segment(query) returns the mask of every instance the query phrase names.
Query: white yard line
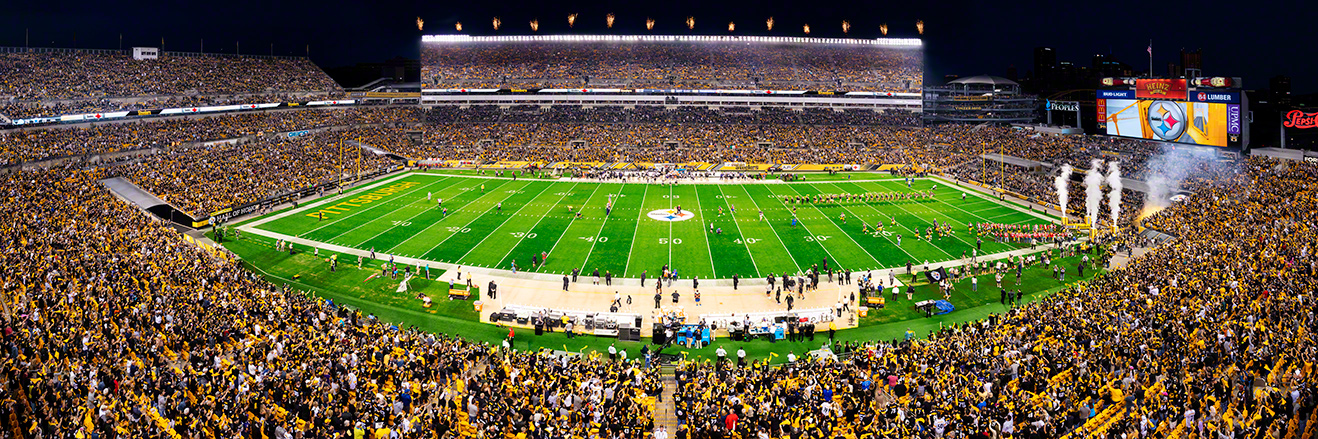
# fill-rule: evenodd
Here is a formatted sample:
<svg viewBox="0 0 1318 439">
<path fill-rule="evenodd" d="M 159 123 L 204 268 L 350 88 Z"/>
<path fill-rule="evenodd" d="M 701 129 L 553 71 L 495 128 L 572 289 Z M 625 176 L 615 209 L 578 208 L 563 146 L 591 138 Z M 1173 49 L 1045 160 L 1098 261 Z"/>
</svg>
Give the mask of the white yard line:
<svg viewBox="0 0 1318 439">
<path fill-rule="evenodd" d="M 775 236 L 782 246 L 787 256 L 798 269 L 798 274 L 803 272 L 802 268 L 799 263 L 797 263 L 794 256 L 787 247 L 785 241 L 782 240 L 780 235 L 776 231 L 766 217 L 766 225 Z M 754 196 L 749 193 L 745 186 L 740 186 L 756 208 L 757 212 L 761 212 L 763 211 L 754 200 Z M 773 195 L 771 191 L 769 195 Z"/>
<path fill-rule="evenodd" d="M 632 236 L 632 241 L 629 250 L 627 260 L 624 265 L 623 276 L 626 273 L 631 261 L 634 250 L 640 223 L 647 214 L 644 203 L 645 199 L 648 194 L 648 190 L 649 184 L 644 184 L 644 191 L 639 206 L 639 212 L 637 223 Z M 592 242 L 591 252 L 593 252 L 594 242 Z M 585 262 L 581 270 L 585 271 Z M 603 224 L 600 228 L 602 233 Z M 587 257 L 587 262 L 589 259 L 589 254 Z M 596 240 L 598 240 L 598 235 Z"/>
<path fill-rule="evenodd" d="M 832 224 L 838 228 L 841 233 L 855 244 L 859 248 L 868 256 L 873 260 L 876 267 L 881 267 L 882 263 L 878 261 L 875 257 L 866 250 L 839 226 L 835 223 Z M 838 266 L 839 269 L 844 269 L 846 268 L 841 266 L 841 261 L 834 257 L 823 242 L 819 242 L 819 245 L 825 250 Z M 832 220 L 817 207 L 813 203 L 809 203 L 824 219 L 832 223 Z M 804 226 L 804 222 L 802 220 L 800 224 L 808 233 L 812 233 Z M 799 195 L 803 195 L 794 188 L 791 189 Z"/>
<path fill-rule="evenodd" d="M 388 203 L 379 203 L 353 213 L 349 215 L 337 218 L 325 224 L 303 233 L 296 235 L 302 237 L 320 230 L 336 223 L 377 208 L 383 206 L 388 205 Z M 425 185 L 399 195 L 395 199 L 405 196 L 434 185 L 441 182 L 451 179 L 446 177 Z M 380 216 L 389 215 L 405 207 L 410 206 L 416 202 L 414 201 L 398 207 Z"/>
<path fill-rule="evenodd" d="M 591 241 L 591 246 L 583 260 L 582 266 L 580 270 L 583 272 L 586 271 L 586 265 L 590 259 L 590 255 L 593 251 L 596 244 L 599 240 L 603 230 L 611 214 L 605 217 L 601 224 L 600 228 L 597 232 L 595 239 Z M 626 185 L 625 180 L 620 187 L 618 192 L 609 202 L 616 200 L 620 200 L 620 195 L 622 190 Z M 567 228 L 565 228 L 562 236 L 560 236 L 559 241 L 561 241 L 566 234 Z M 625 275 L 626 264 L 622 273 L 618 273 L 620 277 Z M 602 183 L 596 186 L 596 190 L 604 184 Z M 633 237 L 633 244 L 634 242 L 634 235 Z M 557 244 L 556 241 L 554 248 Z M 642 204 L 643 202 L 643 196 L 642 198 Z M 588 198 L 587 202 L 589 202 Z M 552 247 L 551 252 L 552 254 Z"/>
<path fill-rule="evenodd" d="M 494 235 L 500 228 L 524 209 L 532 204 L 529 200 L 528 202 L 520 207 L 512 214 L 507 217 L 498 225 L 493 228 L 490 233 L 483 238 L 460 257 L 455 261 L 462 261 L 468 255 L 486 241 L 489 237 Z M 557 183 L 552 183 L 543 188 L 541 192 L 532 197 L 531 201 L 538 199 L 548 188 L 552 187 Z M 540 219 L 543 219 L 544 215 L 540 215 Z M 524 233 L 522 239 L 526 238 Z M 573 186 L 575 189 L 575 184 Z M 560 196 L 560 201 L 562 198 Z M 537 220 L 538 225 L 539 220 Z M 502 260 L 500 258 L 500 263 Z M 568 192 L 564 192 L 565 194 Z M 519 241 L 520 244 L 520 238 Z"/>
<path fill-rule="evenodd" d="M 457 228 L 460 230 L 481 217 L 486 213 L 504 200 L 511 197 L 514 194 L 509 194 L 492 205 L 480 214 L 475 216 L 472 220 Z M 436 221 L 429 226 L 414 234 L 408 238 L 403 240 L 398 244 L 389 250 L 391 251 L 398 246 L 413 239 L 430 228 L 441 223 L 442 217 L 440 221 Z M 457 235 L 458 231 L 446 237 L 425 252 L 417 256 L 423 257 L 431 251 L 438 247 L 452 237 Z M 495 192 L 490 192 L 468 203 L 464 204 L 464 207 L 475 203 L 489 195 L 491 195 Z M 531 183 L 528 182 L 514 191 L 523 189 Z M 500 184 L 496 189 L 502 187 Z"/>
<path fill-rule="evenodd" d="M 571 225 L 572 219 L 569 219 L 569 225 L 563 229 L 563 231 L 555 242 L 551 247 L 548 254 L 552 255 L 558 244 L 563 238 L 566 234 L 567 230 L 570 229 Z M 591 195 L 587 199 L 582 207 L 584 209 L 586 205 L 589 205 L 590 201 L 598 191 L 602 184 L 597 184 Z M 509 250 L 509 252 L 500 260 L 507 259 L 509 255 L 511 255 L 512 251 L 517 247 L 515 246 Z M 539 224 L 540 220 L 538 220 L 536 224 L 537 226 Z M 586 256 L 587 260 L 589 257 L 589 252 Z M 561 203 L 563 199 L 559 199 L 559 203 Z M 533 230 L 535 227 L 534 225 L 531 229 Z M 593 249 L 593 243 L 592 245 L 592 251 Z M 555 207 L 558 205 L 556 203 Z M 607 217 L 604 219 L 607 220 Z M 522 237 L 525 238 L 525 235 Z"/>
<path fill-rule="evenodd" d="M 749 242 L 737 223 L 734 212 L 730 212 L 734 220 L 732 221 L 737 229 L 737 232 L 741 239 L 748 253 L 748 255 L 752 261 L 753 267 L 757 277 L 759 274 L 758 266 L 755 260 L 754 256 L 749 247 Z M 717 186 L 724 203 L 728 204 L 726 196 L 721 186 Z M 712 262 L 712 250 L 711 252 L 711 264 Z M 731 211 L 731 207 L 729 203 L 729 208 Z"/>
<path fill-rule="evenodd" d="M 331 242 L 358 229 L 374 222 L 374 220 L 371 220 L 358 225 L 327 239 L 326 242 Z M 376 218 L 391 214 L 400 210 L 404 207 L 408 207 L 419 201 L 419 199 L 417 200 L 395 209 L 387 213 Z M 429 210 L 428 208 L 423 208 L 422 211 L 400 222 L 406 222 L 413 219 Z M 377 233 L 377 235 L 369 239 L 358 244 L 359 245 L 381 235 Z M 385 230 L 387 231 L 392 230 L 398 226 L 395 225 Z M 440 191 L 445 192 L 453 186 L 450 186 Z M 304 235 L 298 235 L 301 237 Z"/>
<path fill-rule="evenodd" d="M 413 219 L 426 213 L 431 211 L 432 208 L 428 207 L 413 215 L 404 220 L 398 221 L 393 225 L 380 232 L 373 236 L 356 244 L 355 246 L 360 246 L 399 227 L 398 223 L 410 223 Z M 365 225 L 366 224 L 362 224 L 355 227 L 346 232 L 340 234 L 339 236 L 341 236 L 347 233 L 355 230 Z M 411 239 L 411 237 L 407 238 L 409 239 L 404 240 L 390 249 L 385 251 L 387 253 L 391 251 L 403 242 L 405 242 Z M 330 239 L 335 239 L 339 237 L 338 236 L 335 237 Z M 454 195 L 455 197 L 458 195 Z"/>
<path fill-rule="evenodd" d="M 712 256 L 712 249 L 710 245 L 707 233 L 705 231 L 705 227 L 701 227 L 701 233 L 706 234 L 705 237 L 706 245 L 711 264 L 711 272 L 715 278 L 717 274 L 714 265 L 714 260 Z M 699 194 L 698 189 L 699 185 L 691 185 L 695 198 L 697 206 L 697 212 L 701 212 L 701 216 L 707 214 L 701 209 L 701 205 L 699 201 Z"/>
<path fill-rule="evenodd" d="M 908 255 L 913 261 L 918 259 L 902 247 L 896 244 L 894 240 L 889 236 L 883 234 L 883 237 L 904 253 Z M 864 218 L 849 209 L 845 204 L 838 203 L 838 205 L 858 219 Z M 868 204 L 862 202 L 865 206 L 882 215 L 882 213 Z M 836 184 L 831 185 L 841 191 L 846 192 Z M 877 229 L 875 233 L 880 233 Z M 864 249 L 863 245 L 861 249 Z M 868 249 L 866 249 L 867 253 Z"/>
</svg>

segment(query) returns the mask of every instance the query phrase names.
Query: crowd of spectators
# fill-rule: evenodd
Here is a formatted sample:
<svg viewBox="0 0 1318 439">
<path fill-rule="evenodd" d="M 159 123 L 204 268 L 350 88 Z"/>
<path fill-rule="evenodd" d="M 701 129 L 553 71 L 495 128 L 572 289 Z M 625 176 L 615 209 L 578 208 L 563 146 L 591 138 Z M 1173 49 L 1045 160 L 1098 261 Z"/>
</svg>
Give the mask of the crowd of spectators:
<svg viewBox="0 0 1318 439">
<path fill-rule="evenodd" d="M 221 209 L 260 201 L 305 188 L 323 185 L 358 173 L 367 174 L 395 166 L 396 162 L 384 156 L 369 153 L 359 154 L 359 148 L 351 144 L 352 137 L 340 131 L 324 131 L 296 137 L 263 137 L 235 143 L 201 144 L 167 149 L 112 168 L 112 172 L 121 174 L 140 187 L 179 208 L 202 217 Z M 363 128 L 356 131 L 371 131 Z"/>
<path fill-rule="evenodd" d="M 186 117 L 133 121 L 92 123 L 86 126 L 72 127 L 60 126 L 0 131 L 0 166 L 65 157 L 179 145 L 184 143 L 223 139 L 332 126 L 364 124 L 400 124 L 413 123 L 419 120 L 419 109 L 404 107 L 354 107 L 250 112 L 197 117 Z"/>
<path fill-rule="evenodd" d="M 180 233 L 113 197 L 97 181 L 104 173 L 71 169 L 23 171 L 4 175 L 0 214 L 0 280 L 5 288 L 0 356 L 0 436 L 15 438 L 232 438 L 355 437 L 390 438 L 523 437 L 530 432 L 556 439 L 591 430 L 610 438 L 642 439 L 651 428 L 652 397 L 661 391 L 656 373 L 628 363 L 590 357 L 554 358 L 540 352 L 514 352 L 498 346 L 398 326 L 283 286 L 270 284 L 242 268 L 238 261 L 215 255 L 185 241 Z"/>
<path fill-rule="evenodd" d="M 1257 159 L 1240 168 L 1215 168 L 1192 183 L 1193 197 L 1148 219 L 1150 223 L 1179 237 L 1119 270 L 983 321 L 943 328 L 926 340 L 874 341 L 852 347 L 841 362 L 801 360 L 780 368 L 689 365 L 678 374 L 678 409 L 688 427 L 683 437 L 849 437 L 1083 437 L 1128 438 L 1149 437 L 1284 438 L 1312 437 L 1315 432 L 1314 337 L 1318 260 L 1314 257 L 1318 206 L 1318 167 Z"/>
<path fill-rule="evenodd" d="M 236 95 L 215 95 L 169 96 L 141 98 L 124 98 L 118 99 L 92 98 L 72 100 L 42 101 L 11 101 L 0 108 L 0 114 L 13 119 L 22 119 L 40 117 L 51 117 L 63 115 L 156 109 L 280 102 L 300 102 L 341 97 L 343 93 L 336 92 L 293 93 L 271 93 Z"/>
<path fill-rule="evenodd" d="M 0 53 L 0 97 L 7 97 L 21 101 L 43 101 L 86 98 L 149 96 L 169 96 L 193 94 L 208 95 L 291 92 L 342 92 L 341 88 L 318 67 L 306 58 L 230 57 L 208 56 L 178 56 L 164 53 L 157 59 L 138 60 L 125 53 L 69 51 L 63 52 Z"/>
<path fill-rule="evenodd" d="M 906 92 L 919 92 L 922 88 L 922 50 L 873 46 L 748 42 L 629 42 L 625 43 L 535 42 L 469 42 L 465 43 L 424 43 L 422 47 L 422 81 L 426 86 L 440 88 L 574 88 L 586 86 L 667 89 L 789 89 Z"/>
</svg>

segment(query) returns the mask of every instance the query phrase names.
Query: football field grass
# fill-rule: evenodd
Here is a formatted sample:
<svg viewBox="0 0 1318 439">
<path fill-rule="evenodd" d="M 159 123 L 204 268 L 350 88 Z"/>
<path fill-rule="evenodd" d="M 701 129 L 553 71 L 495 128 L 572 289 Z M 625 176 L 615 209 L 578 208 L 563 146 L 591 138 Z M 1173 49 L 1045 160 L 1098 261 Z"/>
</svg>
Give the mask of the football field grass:
<svg viewBox="0 0 1318 439">
<path fill-rule="evenodd" d="M 376 252 L 379 259 L 394 255 L 440 262 L 493 268 L 550 273 L 607 271 L 617 277 L 655 277 L 667 264 L 685 278 L 763 277 L 770 274 L 795 273 L 814 266 L 860 271 L 958 259 L 978 245 L 966 226 L 973 223 L 1044 224 L 1052 219 L 972 192 L 962 201 L 962 190 L 941 180 L 916 179 L 910 189 L 904 180 L 879 174 L 859 175 L 850 180 L 731 184 L 658 184 L 486 178 L 416 171 L 367 185 L 342 195 L 256 220 L 255 229 L 317 242 Z M 902 193 L 935 188 L 936 198 L 881 202 L 783 203 L 784 196 L 811 196 L 819 194 Z M 954 234 L 930 241 L 915 239 L 916 229 L 922 235 L 935 222 L 952 225 Z M 1024 247 L 983 238 L 979 254 L 992 254 Z M 532 256 L 548 254 L 546 263 L 532 268 Z M 885 226 L 881 232 L 872 228 L 879 221 Z"/>
</svg>

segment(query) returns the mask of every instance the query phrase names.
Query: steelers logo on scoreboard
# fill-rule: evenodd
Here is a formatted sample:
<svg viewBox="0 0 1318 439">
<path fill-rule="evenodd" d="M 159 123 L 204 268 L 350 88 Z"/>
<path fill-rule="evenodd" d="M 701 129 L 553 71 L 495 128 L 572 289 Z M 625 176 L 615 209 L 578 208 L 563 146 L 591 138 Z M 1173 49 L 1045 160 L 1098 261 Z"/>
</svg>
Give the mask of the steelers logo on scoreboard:
<svg viewBox="0 0 1318 439">
<path fill-rule="evenodd" d="M 1183 108 L 1170 101 L 1154 101 L 1148 108 L 1147 122 L 1155 136 L 1166 141 L 1174 141 L 1186 132 L 1187 125 L 1186 115 Z"/>
<path fill-rule="evenodd" d="M 647 216 L 655 220 L 669 222 L 685 221 L 694 217 L 693 213 L 684 210 L 679 212 L 675 209 L 662 209 L 649 212 Z"/>
</svg>

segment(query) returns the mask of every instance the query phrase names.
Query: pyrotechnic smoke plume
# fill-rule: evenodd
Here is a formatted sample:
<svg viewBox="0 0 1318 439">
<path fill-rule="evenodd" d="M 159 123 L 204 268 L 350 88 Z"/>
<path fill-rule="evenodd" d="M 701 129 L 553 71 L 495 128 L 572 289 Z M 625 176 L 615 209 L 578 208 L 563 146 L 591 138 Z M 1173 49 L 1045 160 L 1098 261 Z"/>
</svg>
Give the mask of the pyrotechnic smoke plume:
<svg viewBox="0 0 1318 439">
<path fill-rule="evenodd" d="M 1061 208 L 1064 217 L 1067 216 L 1067 204 L 1069 201 L 1068 187 L 1069 181 L 1073 172 L 1073 167 L 1067 163 L 1061 166 L 1061 173 L 1055 180 L 1055 186 L 1058 196 L 1059 205 Z"/>
<path fill-rule="evenodd" d="M 1123 186 L 1121 179 L 1120 162 L 1109 162 L 1109 173 L 1107 177 L 1107 183 L 1110 188 L 1108 195 L 1108 200 L 1111 216 L 1112 226 L 1116 227 L 1120 218 Z"/>
<path fill-rule="evenodd" d="M 1103 162 L 1096 159 L 1091 161 L 1091 167 L 1087 173 L 1085 180 L 1086 190 L 1086 215 L 1092 228 L 1096 223 L 1098 216 L 1102 199 L 1102 186 L 1104 179 L 1101 169 Z"/>
</svg>

